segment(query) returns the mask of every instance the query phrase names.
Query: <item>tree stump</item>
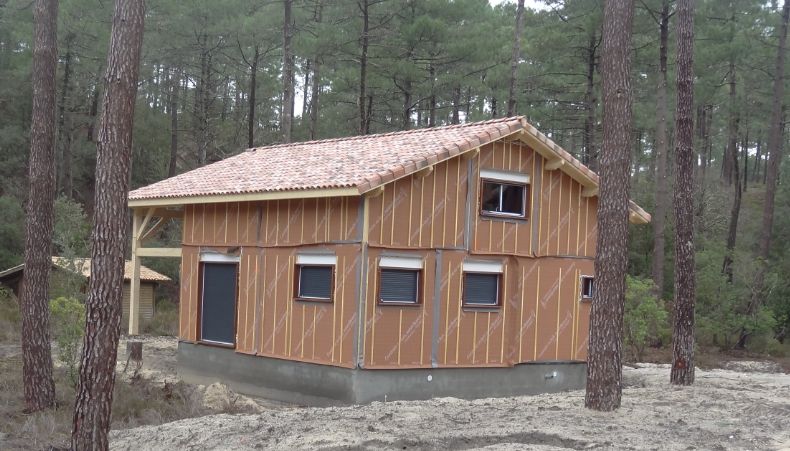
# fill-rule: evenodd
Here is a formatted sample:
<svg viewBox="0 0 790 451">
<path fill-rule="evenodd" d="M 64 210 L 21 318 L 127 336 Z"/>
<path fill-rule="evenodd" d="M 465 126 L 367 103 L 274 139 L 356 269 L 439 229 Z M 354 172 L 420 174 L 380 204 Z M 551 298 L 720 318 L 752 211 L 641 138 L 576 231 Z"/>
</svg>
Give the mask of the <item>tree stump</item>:
<svg viewBox="0 0 790 451">
<path fill-rule="evenodd" d="M 142 352 L 143 348 L 143 342 L 138 340 L 131 340 L 127 342 L 126 347 L 127 359 L 126 364 L 124 368 L 124 373 L 125 373 L 130 361 L 135 364 L 135 376 L 142 366 L 143 360 L 143 356 Z"/>
</svg>

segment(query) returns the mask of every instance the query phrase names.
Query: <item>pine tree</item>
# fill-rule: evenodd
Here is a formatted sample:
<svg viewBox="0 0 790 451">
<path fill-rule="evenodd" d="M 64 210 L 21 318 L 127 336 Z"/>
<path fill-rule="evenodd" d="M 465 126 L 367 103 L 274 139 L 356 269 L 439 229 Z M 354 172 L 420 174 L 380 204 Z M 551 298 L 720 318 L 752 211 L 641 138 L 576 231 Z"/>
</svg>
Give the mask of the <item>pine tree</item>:
<svg viewBox="0 0 790 451">
<path fill-rule="evenodd" d="M 677 9 L 677 75 L 676 110 L 674 215 L 676 233 L 675 240 L 673 356 L 673 361 L 670 380 L 673 384 L 688 385 L 694 383 L 694 314 L 696 290 L 694 256 L 694 217 L 693 192 L 694 188 L 693 109 L 693 63 L 694 15 L 693 0 L 678 0 Z"/>
<path fill-rule="evenodd" d="M 634 0 L 607 0 L 604 7 L 601 66 L 603 83 L 603 142 L 600 162 L 600 176 L 597 224 L 598 236 L 595 263 L 596 285 L 591 311 L 585 406 L 593 410 L 610 411 L 620 407 L 622 390 L 622 369 L 623 321 L 625 301 L 625 288 L 628 258 L 629 177 L 631 155 L 632 97 L 630 73 L 631 67 L 631 38 L 634 10 Z"/>
<path fill-rule="evenodd" d="M 72 428 L 72 450 L 107 449 L 121 318 L 122 291 L 124 276 L 124 253 L 127 243 L 127 203 L 131 157 L 133 124 L 145 11 L 144 0 L 116 0 L 104 82 L 105 86 L 102 111 L 97 139 L 96 192 L 92 232 L 91 269 L 86 307 L 86 324 Z"/>
<path fill-rule="evenodd" d="M 38 411 L 55 406 L 55 391 L 49 329 L 49 280 L 51 265 L 55 191 L 55 109 L 57 54 L 57 26 L 58 0 L 36 0 L 34 7 L 34 39 L 32 81 L 33 85 L 33 103 L 30 135 L 29 194 L 25 232 L 25 266 L 21 297 L 23 376 L 25 404 L 28 412 Z"/>
</svg>

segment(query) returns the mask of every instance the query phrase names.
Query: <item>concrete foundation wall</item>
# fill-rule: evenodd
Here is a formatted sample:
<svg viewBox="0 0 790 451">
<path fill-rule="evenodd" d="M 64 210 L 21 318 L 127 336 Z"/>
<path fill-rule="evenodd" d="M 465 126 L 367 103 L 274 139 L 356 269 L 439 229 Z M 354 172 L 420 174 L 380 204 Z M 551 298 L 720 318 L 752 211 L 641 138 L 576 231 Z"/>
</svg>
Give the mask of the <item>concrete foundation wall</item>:
<svg viewBox="0 0 790 451">
<path fill-rule="evenodd" d="M 221 382 L 242 393 L 293 403 L 308 405 L 322 405 L 364 403 L 379 401 L 429 399 L 435 397 L 454 397 L 468 399 L 487 397 L 502 397 L 581 389 L 585 384 L 586 364 L 582 362 L 546 362 L 522 364 L 507 368 L 455 368 L 371 370 L 353 369 L 240 354 L 230 349 L 180 342 L 178 349 L 178 373 L 187 382 L 206 384 Z"/>
</svg>

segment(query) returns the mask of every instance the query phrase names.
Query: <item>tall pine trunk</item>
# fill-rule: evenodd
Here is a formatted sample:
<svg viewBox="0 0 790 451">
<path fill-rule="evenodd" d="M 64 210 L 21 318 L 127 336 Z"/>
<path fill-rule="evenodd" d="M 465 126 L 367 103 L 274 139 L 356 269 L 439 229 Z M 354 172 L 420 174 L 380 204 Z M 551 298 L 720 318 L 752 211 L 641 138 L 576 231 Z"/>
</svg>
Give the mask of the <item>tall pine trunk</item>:
<svg viewBox="0 0 790 451">
<path fill-rule="evenodd" d="M 359 127 L 358 131 L 360 135 L 364 135 L 368 133 L 369 126 L 368 119 L 369 112 L 367 112 L 366 104 L 367 92 L 367 58 L 369 42 L 369 23 L 368 0 L 359 0 L 358 6 L 362 15 L 363 25 L 362 31 L 359 38 L 360 48 L 360 75 L 358 99 L 359 123 Z"/>
<path fill-rule="evenodd" d="M 68 106 L 70 99 L 70 84 L 72 68 L 72 45 L 74 38 L 73 34 L 69 33 L 66 38 L 66 52 L 64 58 L 64 70 L 58 116 L 58 143 L 61 150 L 60 156 L 62 163 L 60 181 L 61 192 L 69 198 L 72 198 L 73 192 L 72 157 L 71 148 L 72 141 L 71 136 L 71 127 L 70 112 Z"/>
<path fill-rule="evenodd" d="M 599 41 L 594 30 L 590 35 L 588 42 L 587 55 L 586 89 L 585 94 L 585 107 L 586 111 L 584 127 L 583 144 L 584 152 L 582 156 L 583 163 L 592 168 L 595 167 L 596 152 L 595 151 L 595 117 L 597 100 L 595 96 L 595 87 L 594 78 L 596 63 L 596 55 Z"/>
<path fill-rule="evenodd" d="M 595 410 L 610 411 L 620 407 L 622 390 L 622 365 L 623 322 L 628 254 L 629 178 L 632 136 L 631 38 L 634 9 L 634 0 L 606 0 L 604 8 L 601 63 L 603 87 L 603 137 L 600 163 L 600 177 L 597 226 L 598 233 L 595 266 L 596 285 L 591 309 L 585 407 Z"/>
<path fill-rule="evenodd" d="M 734 251 L 737 238 L 737 229 L 742 197 L 742 191 L 738 158 L 737 145 L 737 137 L 739 125 L 739 114 L 735 113 L 733 121 L 731 125 L 728 147 L 733 148 L 729 153 L 729 157 L 733 160 L 731 163 L 733 182 L 734 180 L 733 201 L 730 217 L 726 245 L 726 249 L 722 267 L 722 272 L 726 277 L 729 284 L 732 284 L 734 278 L 732 265 L 734 260 Z"/>
<path fill-rule="evenodd" d="M 668 113 L 667 100 L 667 53 L 669 29 L 669 0 L 663 0 L 659 26 L 660 31 L 659 68 L 657 91 L 656 97 L 657 101 L 656 146 L 655 201 L 655 209 L 653 217 L 653 239 L 654 237 L 652 268 L 652 277 L 659 295 L 664 291 L 665 229 L 666 217 L 670 202 L 667 172 L 668 151 L 667 130 L 667 117 Z"/>
<path fill-rule="evenodd" d="M 49 279 L 51 267 L 52 239 L 54 218 L 55 180 L 55 153 L 57 41 L 58 0 L 36 0 L 34 6 L 34 37 L 32 78 L 33 92 L 29 166 L 29 193 L 25 232 L 24 272 L 21 293 L 23 380 L 26 412 L 34 412 L 55 406 L 55 390 L 52 372 L 53 366 L 50 344 L 49 323 Z"/>
<path fill-rule="evenodd" d="M 284 0 L 283 44 L 283 72 L 282 76 L 283 86 L 283 98 L 281 126 L 282 141 L 289 144 L 291 137 L 293 114 L 293 105 L 294 91 L 293 87 L 294 77 L 294 60 L 291 49 L 292 27 L 292 0 Z"/>
<path fill-rule="evenodd" d="M 507 116 L 514 116 L 516 113 L 516 105 L 518 70 L 518 65 L 520 58 L 520 53 L 521 35 L 523 34 L 524 14 L 524 0 L 518 0 L 516 19 L 515 29 L 511 60 L 510 73 L 509 96 L 507 110 Z"/>
<path fill-rule="evenodd" d="M 122 291 L 124 278 L 124 253 L 127 243 L 128 210 L 127 203 L 131 161 L 133 123 L 143 32 L 145 5 L 143 0 L 116 0 L 104 79 L 105 87 L 97 143 L 95 208 L 92 227 L 91 274 L 86 305 L 86 325 L 72 427 L 72 450 L 107 449 L 121 316 Z"/>
<path fill-rule="evenodd" d="M 694 30 L 693 17 L 694 11 L 693 0 L 677 0 L 677 89 L 675 133 L 675 169 L 674 211 L 676 234 L 675 242 L 673 360 L 670 379 L 673 384 L 688 385 L 694 383 L 694 307 L 696 287 L 695 280 L 694 251 L 694 214 L 693 195 L 694 183 L 693 116 L 693 46 Z"/>
<path fill-rule="evenodd" d="M 751 298 L 746 313 L 751 316 L 757 313 L 765 295 L 763 291 L 771 246 L 775 199 L 783 150 L 783 124 L 784 114 L 782 102 L 784 94 L 784 68 L 787 32 L 790 18 L 790 0 L 785 0 L 783 8 L 774 79 L 771 124 L 767 151 L 768 155 L 765 172 L 765 178 L 766 190 L 757 257 L 758 265 L 752 286 Z M 738 345 L 744 346 L 751 331 L 743 330 Z"/>
<path fill-rule="evenodd" d="M 260 56 L 260 48 L 257 43 L 254 48 L 254 53 L 253 58 L 250 64 L 249 94 L 248 105 L 248 134 L 247 147 L 251 149 L 254 145 L 254 134 L 256 126 L 256 114 L 255 110 L 256 106 L 256 95 L 257 79 L 258 63 Z"/>
<path fill-rule="evenodd" d="M 168 177 L 172 177 L 176 175 L 177 171 L 178 143 L 178 135 L 179 119 L 178 115 L 179 101 L 179 94 L 181 82 L 180 75 L 180 68 L 175 68 L 173 72 L 170 89 L 171 89 L 169 106 L 170 122 L 170 133 L 171 137 L 170 144 L 170 155 L 168 169 Z"/>
</svg>

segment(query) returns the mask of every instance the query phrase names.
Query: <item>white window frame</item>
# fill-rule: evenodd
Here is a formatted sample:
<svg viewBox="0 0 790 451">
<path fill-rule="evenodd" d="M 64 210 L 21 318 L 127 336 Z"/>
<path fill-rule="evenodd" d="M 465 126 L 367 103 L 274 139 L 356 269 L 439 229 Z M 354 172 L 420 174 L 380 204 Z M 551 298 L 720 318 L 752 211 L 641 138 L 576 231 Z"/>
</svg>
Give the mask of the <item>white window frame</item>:
<svg viewBox="0 0 790 451">
<path fill-rule="evenodd" d="M 480 169 L 480 188 L 481 192 L 480 201 L 480 211 L 483 216 L 487 216 L 526 219 L 528 215 L 528 194 L 530 182 L 530 176 L 525 173 L 505 171 L 490 169 Z M 484 209 L 482 203 L 482 190 L 485 183 L 492 183 L 492 184 L 517 186 L 522 188 L 522 202 L 521 209 L 522 213 L 514 213 L 498 211 L 493 211 Z M 499 209 L 503 210 L 503 189 L 499 188 Z"/>
<path fill-rule="evenodd" d="M 580 299 L 583 301 L 592 301 L 595 289 L 595 277 L 592 275 L 580 275 Z M 592 292 L 590 296 L 586 296 L 584 293 L 584 283 L 585 279 L 590 279 L 592 284 L 591 288 Z"/>
</svg>

